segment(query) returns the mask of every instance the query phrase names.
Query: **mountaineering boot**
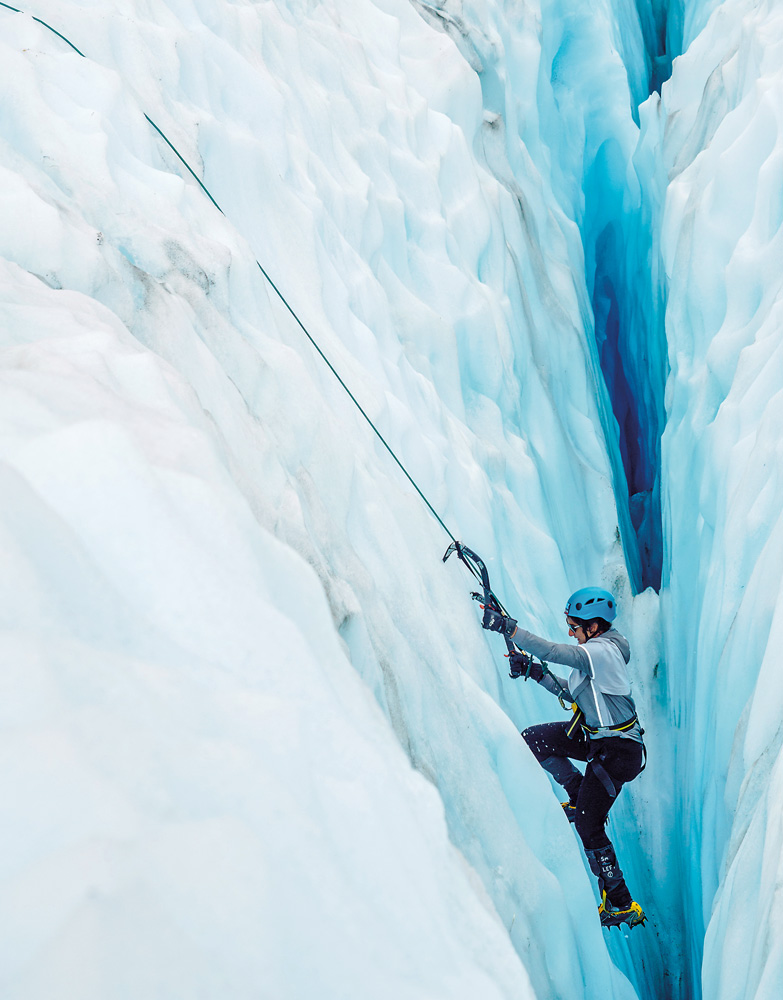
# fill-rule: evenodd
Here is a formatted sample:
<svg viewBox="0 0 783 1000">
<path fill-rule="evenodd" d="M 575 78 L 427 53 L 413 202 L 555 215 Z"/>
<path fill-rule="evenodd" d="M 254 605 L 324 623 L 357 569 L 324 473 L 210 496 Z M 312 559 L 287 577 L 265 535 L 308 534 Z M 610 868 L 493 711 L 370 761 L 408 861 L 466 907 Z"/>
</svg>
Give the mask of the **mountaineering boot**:
<svg viewBox="0 0 783 1000">
<path fill-rule="evenodd" d="M 602 901 L 599 907 L 599 915 L 602 926 L 610 928 L 625 923 L 631 928 L 644 924 L 647 918 L 639 904 L 633 900 L 628 908 L 615 908 L 607 899 L 606 892 L 602 892 Z"/>
<path fill-rule="evenodd" d="M 560 802 L 564 812 L 570 823 L 574 823 L 576 818 L 576 804 L 570 801 Z"/>
<path fill-rule="evenodd" d="M 570 823 L 574 823 L 576 818 L 576 804 L 582 781 L 582 775 L 569 760 L 552 756 L 545 759 L 541 762 L 544 769 L 548 771 L 567 793 L 569 797 L 568 801 L 560 803 Z"/>
<path fill-rule="evenodd" d="M 567 802 L 561 802 L 564 812 L 570 823 L 575 823 L 577 812 L 577 802 L 582 780 L 582 776 L 578 771 L 573 775 L 569 776 L 567 780 L 563 782 L 563 786 L 568 794 L 569 798 Z"/>
<path fill-rule="evenodd" d="M 613 848 L 610 843 L 603 847 L 585 851 L 591 870 L 598 880 L 599 890 L 603 896 L 599 909 L 602 926 L 615 926 L 625 922 L 632 927 L 644 922 L 645 916 L 638 903 L 634 902 L 626 885 Z"/>
</svg>

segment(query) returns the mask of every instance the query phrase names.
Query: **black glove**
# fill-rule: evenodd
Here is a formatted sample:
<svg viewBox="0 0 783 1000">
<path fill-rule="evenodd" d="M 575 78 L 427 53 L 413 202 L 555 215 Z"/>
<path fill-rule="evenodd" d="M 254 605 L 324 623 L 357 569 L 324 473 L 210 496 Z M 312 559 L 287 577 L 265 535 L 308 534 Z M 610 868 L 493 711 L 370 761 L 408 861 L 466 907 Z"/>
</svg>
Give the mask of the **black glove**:
<svg viewBox="0 0 783 1000">
<path fill-rule="evenodd" d="M 531 665 L 532 659 L 529 654 L 515 651 L 509 654 L 509 676 L 514 679 L 527 675 Z"/>
<path fill-rule="evenodd" d="M 491 631 L 495 631 L 505 635 L 512 635 L 515 630 L 517 625 L 517 621 L 509 617 L 505 616 L 494 610 L 489 607 L 485 608 L 482 623 L 483 628 Z"/>
<path fill-rule="evenodd" d="M 534 661 L 529 654 L 515 651 L 509 654 L 510 677 L 515 679 L 521 676 L 529 677 L 538 682 L 542 680 L 546 672 L 542 663 Z"/>
</svg>

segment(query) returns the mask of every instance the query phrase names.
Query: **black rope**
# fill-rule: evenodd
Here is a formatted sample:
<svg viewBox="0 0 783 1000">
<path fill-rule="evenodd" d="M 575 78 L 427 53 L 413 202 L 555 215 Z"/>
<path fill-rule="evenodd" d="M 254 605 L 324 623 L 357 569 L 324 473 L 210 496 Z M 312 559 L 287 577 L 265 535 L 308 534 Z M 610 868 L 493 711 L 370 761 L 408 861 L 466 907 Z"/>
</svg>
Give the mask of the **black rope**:
<svg viewBox="0 0 783 1000">
<path fill-rule="evenodd" d="M 256 264 L 264 277 L 354 404 L 435 518 L 454 543 L 455 537 L 414 480 L 344 381 L 335 368 L 259 261 L 256 258 Z M 166 143 L 195 180 L 217 210 L 226 218 L 225 214 L 206 186 L 162 130 L 145 112 L 144 117 Z M 51 31 L 70 46 L 80 57 L 87 58 L 70 40 L 46 22 L 31 14 L 32 19 Z M 0 0 L 0 6 L 17 13 L 25 12 Z"/>
<path fill-rule="evenodd" d="M 60 38 L 82 57 L 86 58 L 82 52 L 66 37 L 42 19 L 34 15 L 28 15 L 35 21 L 51 31 Z M 0 1 L 0 6 L 4 7 L 13 12 L 20 13 L 27 13 L 6 3 Z"/>
</svg>

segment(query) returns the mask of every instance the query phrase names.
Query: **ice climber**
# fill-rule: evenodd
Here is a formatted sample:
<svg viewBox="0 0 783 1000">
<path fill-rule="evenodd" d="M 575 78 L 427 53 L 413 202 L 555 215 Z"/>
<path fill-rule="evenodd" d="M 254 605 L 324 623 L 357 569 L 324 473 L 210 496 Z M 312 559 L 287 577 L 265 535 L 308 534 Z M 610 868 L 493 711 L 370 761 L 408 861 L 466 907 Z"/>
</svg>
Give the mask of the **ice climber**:
<svg viewBox="0 0 783 1000">
<path fill-rule="evenodd" d="M 516 621 L 489 608 L 485 609 L 483 627 L 507 635 L 521 652 L 510 652 L 511 676 L 530 676 L 550 692 L 575 704 L 571 720 L 531 726 L 521 734 L 539 762 L 566 791 L 569 799 L 562 805 L 582 841 L 591 871 L 597 877 L 601 901 L 599 912 L 603 926 L 627 925 L 636 926 L 646 919 L 640 905 L 632 899 L 605 828 L 608 814 L 623 784 L 636 778 L 643 768 L 644 746 L 627 673 L 630 650 L 628 640 L 611 625 L 616 616 L 616 601 L 608 591 L 592 586 L 573 593 L 565 607 L 566 626 L 578 645 L 550 642 L 518 627 Z M 524 653 L 572 668 L 567 680 L 549 672 L 546 663 L 537 663 Z M 583 775 L 570 761 L 577 760 L 588 763 Z"/>
</svg>

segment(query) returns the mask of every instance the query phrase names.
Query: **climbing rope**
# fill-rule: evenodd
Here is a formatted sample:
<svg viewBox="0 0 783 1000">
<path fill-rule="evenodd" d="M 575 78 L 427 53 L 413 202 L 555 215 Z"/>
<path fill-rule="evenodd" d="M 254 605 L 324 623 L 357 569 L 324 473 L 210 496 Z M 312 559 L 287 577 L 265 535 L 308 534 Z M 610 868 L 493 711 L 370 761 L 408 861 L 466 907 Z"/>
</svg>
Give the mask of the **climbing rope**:
<svg viewBox="0 0 783 1000">
<path fill-rule="evenodd" d="M 66 37 L 46 22 L 34 15 L 28 15 L 35 21 L 51 31 L 65 42 L 77 53 L 84 58 L 86 58 L 82 52 Z M 13 12 L 20 13 L 27 13 L 6 3 L 0 0 L 0 6 L 4 7 Z"/>
<path fill-rule="evenodd" d="M 399 467 L 432 514 L 451 539 L 453 544 L 457 542 L 455 537 L 427 498 L 344 381 L 340 375 L 260 262 L 256 259 L 256 264 L 266 280 L 359 411 L 389 454 Z M 189 164 L 162 130 L 147 114 L 143 113 L 146 120 L 164 141 L 191 175 L 214 206 L 224 217 L 228 218 L 211 193 Z M 29 15 L 35 21 L 52 32 L 67 44 L 82 58 L 88 58 L 68 38 L 42 19 L 33 15 Z M 0 6 L 13 12 L 22 14 L 27 13 L 0 0 Z"/>
</svg>

